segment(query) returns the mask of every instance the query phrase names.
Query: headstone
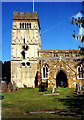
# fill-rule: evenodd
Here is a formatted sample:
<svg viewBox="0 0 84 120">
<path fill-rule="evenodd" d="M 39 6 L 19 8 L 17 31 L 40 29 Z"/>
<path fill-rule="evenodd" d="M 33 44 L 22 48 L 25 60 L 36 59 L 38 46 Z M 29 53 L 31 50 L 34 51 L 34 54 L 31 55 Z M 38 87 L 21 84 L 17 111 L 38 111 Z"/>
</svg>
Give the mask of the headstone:
<svg viewBox="0 0 84 120">
<path fill-rule="evenodd" d="M 55 83 L 53 83 L 53 88 L 52 93 L 56 92 L 55 91 Z"/>
<path fill-rule="evenodd" d="M 24 88 L 26 88 L 28 87 L 24 84 L 23 83 Z"/>
<path fill-rule="evenodd" d="M 11 92 L 10 87 L 8 84 L 7 92 Z"/>
<path fill-rule="evenodd" d="M 16 91 L 17 89 L 17 87 L 15 81 L 13 81 L 13 91 Z"/>
<path fill-rule="evenodd" d="M 1 81 L 1 89 L 3 93 L 6 93 L 7 91 L 7 85 L 6 81 Z"/>
<path fill-rule="evenodd" d="M 39 92 L 42 92 L 47 91 L 47 87 L 46 83 L 42 82 L 41 82 L 39 86 Z"/>
<path fill-rule="evenodd" d="M 78 95 L 81 91 L 81 82 L 80 82 L 76 84 L 76 92 Z"/>
<path fill-rule="evenodd" d="M 18 86 L 17 88 L 16 86 L 16 90 L 19 90 Z"/>
<path fill-rule="evenodd" d="M 11 92 L 12 90 L 13 92 L 13 86 L 11 82 L 10 82 L 8 86 Z"/>
</svg>

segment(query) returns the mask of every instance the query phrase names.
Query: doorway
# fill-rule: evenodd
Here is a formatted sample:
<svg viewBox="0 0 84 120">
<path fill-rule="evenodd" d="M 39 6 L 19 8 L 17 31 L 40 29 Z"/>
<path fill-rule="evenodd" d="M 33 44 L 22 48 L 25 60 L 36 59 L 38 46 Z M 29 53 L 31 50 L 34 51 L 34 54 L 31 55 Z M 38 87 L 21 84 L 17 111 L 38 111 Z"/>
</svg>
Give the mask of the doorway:
<svg viewBox="0 0 84 120">
<path fill-rule="evenodd" d="M 68 87 L 67 78 L 66 74 L 61 70 L 57 75 L 56 78 L 56 87 L 64 87 L 64 88 Z"/>
</svg>

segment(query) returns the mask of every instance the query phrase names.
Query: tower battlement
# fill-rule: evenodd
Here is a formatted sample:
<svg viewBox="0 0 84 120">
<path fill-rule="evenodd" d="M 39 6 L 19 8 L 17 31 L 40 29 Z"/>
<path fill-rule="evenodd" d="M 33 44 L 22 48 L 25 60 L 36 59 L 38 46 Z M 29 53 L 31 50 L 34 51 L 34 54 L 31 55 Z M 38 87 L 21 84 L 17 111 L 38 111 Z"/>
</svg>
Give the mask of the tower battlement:
<svg viewBox="0 0 84 120">
<path fill-rule="evenodd" d="M 34 19 L 38 19 L 38 13 L 37 12 L 33 12 L 33 14 L 30 13 L 32 12 L 26 12 L 26 15 L 25 12 L 22 11 L 21 10 L 19 15 L 18 11 L 14 11 L 13 14 L 13 20 L 22 19 L 29 19 L 33 20 Z"/>
</svg>

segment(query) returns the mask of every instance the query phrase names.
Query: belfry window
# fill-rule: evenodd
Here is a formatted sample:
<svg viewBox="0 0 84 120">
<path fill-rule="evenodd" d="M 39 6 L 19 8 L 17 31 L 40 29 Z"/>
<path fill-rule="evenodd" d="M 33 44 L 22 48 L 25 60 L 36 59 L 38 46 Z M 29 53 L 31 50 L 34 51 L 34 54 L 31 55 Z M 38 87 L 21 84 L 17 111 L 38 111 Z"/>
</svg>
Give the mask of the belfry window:
<svg viewBox="0 0 84 120">
<path fill-rule="evenodd" d="M 25 25 L 25 29 L 27 29 L 26 26 L 26 22 Z"/>
<path fill-rule="evenodd" d="M 27 23 L 27 29 L 31 29 L 31 23 Z"/>
<path fill-rule="evenodd" d="M 84 79 L 84 67 L 82 65 L 81 63 L 81 65 L 77 67 L 77 74 L 78 74 L 77 78 L 80 79 Z"/>
<path fill-rule="evenodd" d="M 46 64 L 44 64 L 42 70 L 42 78 L 48 78 L 48 65 Z"/>
<path fill-rule="evenodd" d="M 22 29 L 24 29 L 24 23 L 22 23 Z"/>
<path fill-rule="evenodd" d="M 20 29 L 31 29 L 31 23 L 20 23 Z"/>
</svg>

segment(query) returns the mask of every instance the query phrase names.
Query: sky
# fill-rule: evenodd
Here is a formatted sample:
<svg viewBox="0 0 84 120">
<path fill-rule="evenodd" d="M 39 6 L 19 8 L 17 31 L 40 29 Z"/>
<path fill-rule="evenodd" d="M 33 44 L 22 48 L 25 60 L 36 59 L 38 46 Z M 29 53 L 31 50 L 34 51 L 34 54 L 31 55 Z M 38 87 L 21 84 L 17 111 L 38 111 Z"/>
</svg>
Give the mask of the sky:
<svg viewBox="0 0 84 120">
<path fill-rule="evenodd" d="M 41 31 L 41 44 L 42 50 L 67 50 L 72 49 L 70 50 L 77 49 L 78 49 L 78 45 L 81 45 L 81 42 L 77 40 L 75 40 L 72 36 L 74 28 L 75 29 L 79 32 L 78 28 L 74 25 L 71 24 L 71 19 L 72 17 L 77 15 L 82 9 L 82 7 L 81 2 L 35 2 L 34 7 L 36 12 L 38 12 L 39 19 L 40 23 Z M 30 11 L 32 14 L 33 8 L 33 3 L 31 2 L 2 2 L 2 62 L 11 60 L 11 47 L 12 33 L 13 11 L 19 10 L 18 11 L 18 12 L 23 11 L 26 13 L 26 11 Z"/>
</svg>

